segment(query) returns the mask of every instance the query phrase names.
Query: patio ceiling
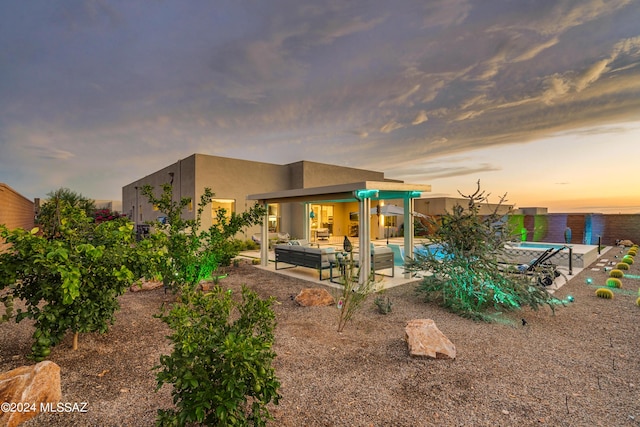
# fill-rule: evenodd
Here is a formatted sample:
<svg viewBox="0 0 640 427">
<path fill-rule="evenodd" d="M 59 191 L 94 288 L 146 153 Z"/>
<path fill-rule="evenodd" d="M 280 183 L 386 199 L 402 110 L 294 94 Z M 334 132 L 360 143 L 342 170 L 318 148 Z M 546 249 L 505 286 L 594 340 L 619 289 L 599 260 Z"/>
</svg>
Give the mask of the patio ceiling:
<svg viewBox="0 0 640 427">
<path fill-rule="evenodd" d="M 409 184 L 385 181 L 365 181 L 353 183 L 318 187 L 284 190 L 269 193 L 253 194 L 248 196 L 248 200 L 256 200 L 262 203 L 282 203 L 328 201 L 344 202 L 357 201 L 359 198 L 366 197 L 372 200 L 384 200 L 393 199 L 416 198 L 420 197 L 422 193 L 431 191 L 431 186 L 423 184 Z"/>
</svg>

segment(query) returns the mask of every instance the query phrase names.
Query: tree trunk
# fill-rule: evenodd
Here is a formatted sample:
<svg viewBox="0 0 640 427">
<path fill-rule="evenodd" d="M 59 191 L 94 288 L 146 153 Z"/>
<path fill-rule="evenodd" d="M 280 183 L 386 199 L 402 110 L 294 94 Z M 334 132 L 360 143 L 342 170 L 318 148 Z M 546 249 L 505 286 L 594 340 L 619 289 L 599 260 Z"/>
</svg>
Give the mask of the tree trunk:
<svg viewBox="0 0 640 427">
<path fill-rule="evenodd" d="M 79 333 L 77 332 L 75 332 L 73 338 L 73 343 L 72 348 L 74 351 L 78 349 L 78 339 Z"/>
</svg>

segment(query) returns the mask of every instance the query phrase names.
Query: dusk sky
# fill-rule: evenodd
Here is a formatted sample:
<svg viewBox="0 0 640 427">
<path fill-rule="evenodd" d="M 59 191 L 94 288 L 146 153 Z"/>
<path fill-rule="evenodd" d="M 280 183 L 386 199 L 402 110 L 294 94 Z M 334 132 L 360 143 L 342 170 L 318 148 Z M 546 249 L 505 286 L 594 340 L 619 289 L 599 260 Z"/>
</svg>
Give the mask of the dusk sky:
<svg viewBox="0 0 640 427">
<path fill-rule="evenodd" d="M 91 198 L 120 200 L 122 186 L 194 153 L 207 154 L 282 164 L 305 160 L 376 170 L 409 183 L 432 185 L 432 196 L 473 192 L 477 179 L 495 202 L 503 192 L 518 207 L 543 206 L 554 212 L 640 213 L 640 2 L 636 0 L 505 0 L 235 1 L 0 0 L 0 180 L 32 200 L 64 186 Z"/>
</svg>

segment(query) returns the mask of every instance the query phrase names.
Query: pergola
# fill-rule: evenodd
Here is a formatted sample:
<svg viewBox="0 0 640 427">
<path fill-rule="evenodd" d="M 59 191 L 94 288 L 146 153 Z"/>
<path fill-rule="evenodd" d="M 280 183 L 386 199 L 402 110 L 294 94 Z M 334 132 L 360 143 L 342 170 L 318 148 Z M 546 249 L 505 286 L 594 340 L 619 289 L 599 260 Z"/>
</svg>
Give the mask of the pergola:
<svg viewBox="0 0 640 427">
<path fill-rule="evenodd" d="M 371 213 L 371 200 L 403 200 L 404 216 L 404 244 L 406 256 L 411 256 L 414 243 L 414 226 L 411 216 L 414 209 L 414 199 L 421 197 L 422 193 L 431 191 L 431 185 L 409 184 L 387 181 L 366 181 L 353 183 L 318 187 L 294 189 L 267 193 L 249 195 L 248 199 L 257 201 L 266 207 L 270 204 L 279 203 L 305 203 L 305 217 L 304 221 L 305 239 L 310 240 L 309 211 L 311 203 L 324 201 L 343 202 L 359 202 L 359 248 L 360 270 L 366 272 L 370 271 L 371 253 L 370 247 Z M 261 242 L 268 242 L 268 214 L 264 215 L 261 231 L 262 235 Z M 265 267 L 268 263 L 268 245 L 261 244 L 261 264 Z M 362 285 L 368 279 L 365 274 L 361 274 L 359 280 Z"/>
</svg>

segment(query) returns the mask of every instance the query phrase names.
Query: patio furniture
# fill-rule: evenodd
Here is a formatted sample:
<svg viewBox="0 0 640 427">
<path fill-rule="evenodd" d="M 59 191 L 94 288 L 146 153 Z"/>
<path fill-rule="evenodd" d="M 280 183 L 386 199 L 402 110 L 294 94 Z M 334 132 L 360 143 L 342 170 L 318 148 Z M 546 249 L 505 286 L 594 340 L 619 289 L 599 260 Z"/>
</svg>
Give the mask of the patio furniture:
<svg viewBox="0 0 640 427">
<path fill-rule="evenodd" d="M 330 236 L 330 233 L 328 228 L 319 228 L 315 231 L 316 233 L 316 239 L 319 240 L 328 240 Z"/>
<path fill-rule="evenodd" d="M 270 244 L 275 243 L 285 243 L 289 242 L 290 236 L 288 233 L 275 233 L 271 232 L 273 233 L 268 233 L 268 237 Z M 261 245 L 261 234 L 253 234 L 251 239 L 258 244 Z"/>
<path fill-rule="evenodd" d="M 395 277 L 395 268 L 393 251 L 387 247 L 376 247 L 372 248 L 371 259 L 371 270 L 373 274 L 377 271 L 391 268 L 391 275 L 381 274 L 383 273 L 376 273 L 388 277 Z M 335 264 L 340 270 L 341 276 L 345 276 L 345 270 L 349 262 L 350 262 L 348 253 L 337 253 Z M 359 267 L 359 261 L 357 256 L 352 259 L 355 267 Z M 332 271 L 330 281 L 334 283 L 340 283 L 333 280 L 333 273 Z"/>
<path fill-rule="evenodd" d="M 316 269 L 319 273 L 319 280 L 323 280 L 330 279 L 333 274 L 333 268 L 337 266 L 334 248 L 313 248 L 308 246 L 281 244 L 275 247 L 275 270 L 290 268 L 298 266 Z M 322 270 L 330 269 L 330 277 L 322 278 Z M 278 268 L 278 263 L 290 264 L 290 266 Z"/>
</svg>

